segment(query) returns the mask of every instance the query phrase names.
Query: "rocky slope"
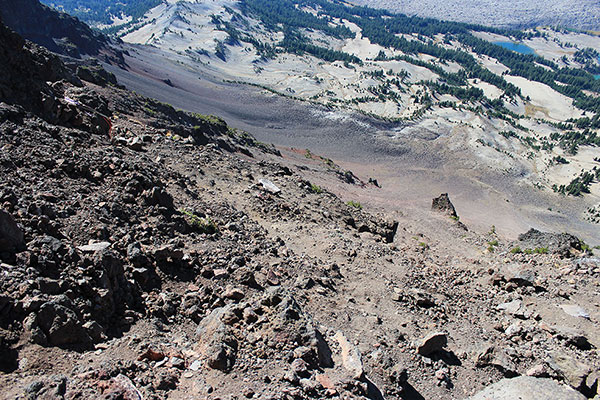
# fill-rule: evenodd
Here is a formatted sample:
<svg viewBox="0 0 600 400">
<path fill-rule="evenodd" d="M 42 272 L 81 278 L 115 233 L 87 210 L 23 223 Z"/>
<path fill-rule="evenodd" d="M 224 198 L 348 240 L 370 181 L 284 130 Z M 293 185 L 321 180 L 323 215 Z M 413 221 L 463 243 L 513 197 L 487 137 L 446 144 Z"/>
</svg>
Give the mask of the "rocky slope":
<svg viewBox="0 0 600 400">
<path fill-rule="evenodd" d="M 345 191 L 375 188 L 321 156 L 259 143 L 246 133 L 232 129 L 219 118 L 185 113 L 117 87 L 110 75 L 95 67 L 68 68 L 51 54 L 0 27 L 0 53 L 5 56 L 0 84 L 0 253 L 2 278 L 0 282 L 0 397 L 9 399 L 82 398 L 128 399 L 239 398 L 283 399 L 352 398 L 466 398 L 503 377 L 529 376 L 491 386 L 476 399 L 543 392 L 575 399 L 595 396 L 598 389 L 599 295 L 600 262 L 574 237 L 527 232 L 518 243 L 505 243 L 493 230 L 483 235 L 470 231 L 444 211 L 454 209 L 447 197 L 433 203 L 444 212 L 390 214 L 384 210 L 366 210 L 361 203 L 340 201 Z"/>
<path fill-rule="evenodd" d="M 57 11 L 40 3 L 36 0 L 0 0 L 0 18 L 5 24 L 23 37 L 58 53 L 79 58 L 83 55 L 97 55 L 103 50 L 107 50 L 110 40 L 106 36 L 94 31 L 86 25 L 70 15 Z"/>
<path fill-rule="evenodd" d="M 585 231 L 598 228 L 589 223 L 591 211 L 600 201 L 600 184 L 595 176 L 580 193 L 582 171 L 597 174 L 596 144 L 587 139 L 596 128 L 585 131 L 588 121 L 574 122 L 586 114 L 565 93 L 577 93 L 562 84 L 575 81 L 582 72 L 573 70 L 573 79 L 539 79 L 549 71 L 540 65 L 564 71 L 562 67 L 584 67 L 574 60 L 583 49 L 596 46 L 596 36 L 575 33 L 566 35 L 550 30 L 513 33 L 488 27 L 474 33 L 472 27 L 389 14 L 382 16 L 382 11 L 352 8 L 325 1 L 278 1 L 272 4 L 263 0 L 216 0 L 208 3 L 172 0 L 151 9 L 140 21 L 119 32 L 132 57 L 128 58 L 129 71 L 113 71 L 124 81 L 126 73 L 138 83 L 135 90 L 186 109 L 203 111 L 201 102 L 193 101 L 201 81 L 210 81 L 203 85 L 247 92 L 262 89 L 268 97 L 273 93 L 301 104 L 308 110 L 326 110 L 331 117 L 342 120 L 360 114 L 385 121 L 367 132 L 384 146 L 424 150 L 408 165 L 432 169 L 437 178 L 442 163 L 450 171 L 470 171 L 485 171 L 477 179 L 473 196 L 481 197 L 481 186 L 492 187 L 501 194 L 527 193 L 539 200 L 528 201 L 523 210 L 534 211 L 528 215 L 548 228 L 569 213 L 568 228 L 592 241 Z M 524 68 L 532 59 L 490 43 L 520 41 L 544 57 Z M 578 204 L 562 206 L 565 200 L 559 193 L 571 193 L 567 202 L 576 199 Z M 597 81 L 587 73 L 588 87 L 597 91 Z M 572 147 L 572 137 L 587 138 L 579 140 L 581 147 Z M 548 198 L 551 205 L 542 207 L 540 197 Z M 513 226 L 497 224 L 502 232 Z M 538 76 L 522 72 L 536 69 Z M 151 80 L 163 80 L 161 88 Z M 312 149 L 312 143 L 302 143 L 303 147 Z M 250 131 L 259 138 L 259 129 Z M 596 56 L 588 62 L 597 65 Z M 275 132 L 272 141 L 282 136 Z"/>
</svg>

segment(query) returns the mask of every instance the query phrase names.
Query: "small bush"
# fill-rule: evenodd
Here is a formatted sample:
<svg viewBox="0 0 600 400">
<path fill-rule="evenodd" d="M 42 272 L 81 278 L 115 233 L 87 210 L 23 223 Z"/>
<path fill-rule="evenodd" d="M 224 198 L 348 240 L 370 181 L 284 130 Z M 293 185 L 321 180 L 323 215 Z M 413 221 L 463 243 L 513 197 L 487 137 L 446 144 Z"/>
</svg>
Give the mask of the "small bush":
<svg viewBox="0 0 600 400">
<path fill-rule="evenodd" d="M 189 224 L 195 228 L 202 233 L 209 234 L 213 234 L 217 232 L 217 227 L 215 223 L 212 219 L 205 217 L 201 217 L 190 212 L 185 210 L 180 210 L 182 214 L 184 214 L 188 219 Z"/>
<path fill-rule="evenodd" d="M 348 205 L 354 208 L 358 209 L 362 209 L 363 207 L 360 202 L 358 202 L 351 200 L 352 201 L 348 201 L 347 204 Z"/>
<path fill-rule="evenodd" d="M 315 184 L 311 184 L 311 191 L 315 193 L 319 194 L 323 192 L 323 189 L 319 186 Z"/>
<path fill-rule="evenodd" d="M 534 254 L 547 254 L 549 250 L 545 247 L 537 247 L 539 248 L 531 249 L 526 249 L 522 252 L 529 255 Z"/>
<path fill-rule="evenodd" d="M 523 252 L 519 246 L 513 248 L 509 251 L 513 254 L 518 254 L 523 253 Z"/>
</svg>

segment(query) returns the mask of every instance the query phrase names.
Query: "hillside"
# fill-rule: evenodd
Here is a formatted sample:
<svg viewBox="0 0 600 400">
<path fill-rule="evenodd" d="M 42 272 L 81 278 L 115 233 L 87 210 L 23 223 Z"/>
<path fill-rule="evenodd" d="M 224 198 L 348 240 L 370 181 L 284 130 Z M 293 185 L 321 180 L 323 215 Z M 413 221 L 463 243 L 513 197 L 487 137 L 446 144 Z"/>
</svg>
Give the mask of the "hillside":
<svg viewBox="0 0 600 400">
<path fill-rule="evenodd" d="M 305 103 L 310 107 L 317 105 L 341 112 L 354 111 L 391 123 L 392 127 L 376 134 L 387 138 L 391 144 L 402 144 L 408 140 L 442 143 L 444 158 L 454 161 L 466 159 L 455 168 L 468 169 L 473 164 L 524 184 L 531 188 L 581 199 L 582 209 L 576 212 L 575 218 L 586 223 L 598 220 L 595 210 L 600 201 L 600 189 L 596 151 L 598 143 L 599 82 L 594 77 L 600 67 L 593 48 L 600 44 L 598 38 L 589 35 L 559 32 L 547 29 L 519 31 L 407 17 L 386 12 L 323 1 L 302 2 L 280 1 L 275 3 L 256 0 L 224 1 L 205 3 L 169 2 L 156 7 L 137 23 L 120 32 L 122 39 L 129 43 L 157 47 L 175 61 L 168 67 L 199 71 L 227 84 L 249 85 Z M 517 41 L 536 54 L 521 54 L 495 44 Z"/>
<path fill-rule="evenodd" d="M 41 45 L 57 53 L 79 58 L 83 55 L 92 55 L 97 56 L 102 50 L 108 50 L 109 38 L 93 30 L 88 26 L 71 16 L 54 10 L 41 4 L 36 0 L 24 0 L 20 1 L 8 0 L 0 0 L 0 19 L 8 26 L 25 38 Z"/>
<path fill-rule="evenodd" d="M 540 26 L 556 26 L 583 31 L 600 31 L 600 7 L 597 2 L 590 0 L 545 0 L 541 1 L 521 0 L 508 2 L 493 0 L 478 0 L 466 2 L 451 0 L 436 1 L 430 0 L 416 2 L 405 0 L 351 0 L 350 3 L 384 9 L 409 15 L 462 22 L 475 23 L 489 26 L 519 28 L 530 28 Z"/>
<path fill-rule="evenodd" d="M 41 2 L 48 6 L 58 9 L 78 18 L 92 26 L 104 30 L 112 30 L 135 22 L 145 14 L 148 10 L 161 4 L 161 0 L 125 0 L 116 2 L 109 0 L 46 0 Z"/>
<path fill-rule="evenodd" d="M 11 150 L 0 153 L 0 271 L 0 397 L 8 399 L 79 398 L 110 399 L 174 399 L 197 398 L 389 399 L 522 397 L 528 392 L 560 400 L 593 397 L 598 389 L 598 284 L 600 264 L 577 237 L 529 231 L 514 242 L 499 237 L 494 228 L 484 234 L 468 231 L 446 195 L 435 199 L 431 210 L 406 209 L 399 213 L 361 203 L 358 196 L 374 197 L 380 189 L 376 181 L 368 183 L 319 154 L 263 144 L 217 117 L 188 113 L 117 87 L 113 79 L 100 68 L 65 66 L 53 54 L 26 41 L 0 24 L 0 53 L 4 60 L 0 82 L 0 148 Z M 93 78 L 93 82 L 78 79 L 74 74 Z"/>
</svg>

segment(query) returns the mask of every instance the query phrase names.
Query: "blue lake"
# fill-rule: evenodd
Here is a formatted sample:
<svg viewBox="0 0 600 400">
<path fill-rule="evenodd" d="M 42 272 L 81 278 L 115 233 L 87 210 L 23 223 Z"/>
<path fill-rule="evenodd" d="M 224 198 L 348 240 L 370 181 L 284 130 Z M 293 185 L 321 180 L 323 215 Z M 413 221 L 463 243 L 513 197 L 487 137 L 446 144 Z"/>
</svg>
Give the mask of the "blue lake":
<svg viewBox="0 0 600 400">
<path fill-rule="evenodd" d="M 523 54 L 535 54 L 535 51 L 529 47 L 523 44 L 512 42 L 510 42 L 498 41 L 493 43 L 507 49 Z"/>
</svg>

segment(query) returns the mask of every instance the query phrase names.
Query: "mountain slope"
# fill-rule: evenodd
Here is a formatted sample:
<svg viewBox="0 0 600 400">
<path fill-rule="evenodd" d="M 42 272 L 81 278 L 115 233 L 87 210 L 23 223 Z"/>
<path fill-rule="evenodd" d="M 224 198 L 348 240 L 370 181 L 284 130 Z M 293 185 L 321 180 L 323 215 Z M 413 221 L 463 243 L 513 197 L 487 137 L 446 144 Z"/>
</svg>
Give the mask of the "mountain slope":
<svg viewBox="0 0 600 400">
<path fill-rule="evenodd" d="M 160 4 L 162 0 L 128 0 L 115 2 L 110 0 L 46 0 L 41 2 L 72 15 L 93 26 L 101 28 L 115 28 L 125 24 L 129 24 L 136 21 L 141 17 L 150 9 Z"/>
<path fill-rule="evenodd" d="M 61 13 L 41 4 L 36 0 L 0 0 L 0 17 L 4 23 L 25 38 L 43 46 L 51 51 L 79 58 L 82 54 L 91 55 L 96 55 L 108 46 L 109 40 L 106 36 L 94 31 L 79 20 L 64 13 Z"/>
<path fill-rule="evenodd" d="M 0 98 L 0 319 L 0 397 L 8 399 L 53 398 L 135 399 L 244 398 L 345 399 L 466 398 L 496 380 L 520 374 L 553 377 L 571 388 L 550 380 L 519 379 L 517 383 L 535 381 L 538 396 L 551 397 L 561 392 L 577 400 L 596 392 L 600 339 L 597 282 L 600 266 L 576 237 L 529 231 L 514 243 L 505 240 L 492 229 L 483 235 L 466 229 L 446 195 L 434 200 L 435 209 L 392 211 L 370 205 L 382 189 L 318 154 L 262 144 L 217 117 L 187 113 L 115 86 L 110 81 L 68 82 L 68 69 L 59 62 L 54 76 L 43 75 L 49 53 L 19 39 L 0 25 L 0 55 L 34 64 L 20 70 L 11 62 L 6 87 L 13 89 L 22 81 L 51 99 L 42 110 L 20 98 Z"/>
<path fill-rule="evenodd" d="M 179 1 L 165 3 L 152 10 L 136 24 L 120 32 L 124 41 L 135 44 L 156 46 L 190 68 L 201 70 L 231 84 L 252 85 L 311 105 L 318 104 L 340 112 L 355 111 L 398 125 L 380 134 L 393 144 L 406 140 L 423 141 L 449 142 L 444 151 L 450 160 L 469 160 L 455 168 L 466 169 L 473 163 L 538 189 L 581 198 L 585 209 L 600 203 L 600 174 L 594 152 L 599 143 L 600 82 L 594 76 L 600 66 L 592 47 L 600 45 L 600 39 L 594 36 L 545 30 L 517 31 L 397 15 L 386 11 L 347 6 L 343 3 L 324 1 L 259 0 L 223 1 L 204 3 Z M 506 42 L 518 41 L 533 54 L 521 54 L 506 47 Z M 590 220 L 589 212 L 577 211 L 579 220 Z"/>
</svg>

